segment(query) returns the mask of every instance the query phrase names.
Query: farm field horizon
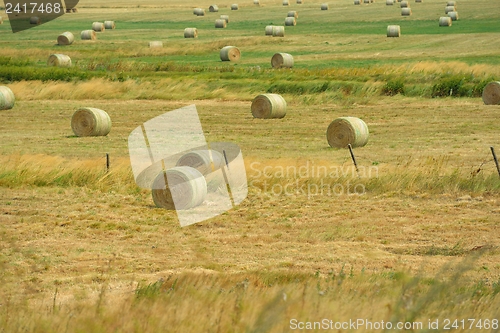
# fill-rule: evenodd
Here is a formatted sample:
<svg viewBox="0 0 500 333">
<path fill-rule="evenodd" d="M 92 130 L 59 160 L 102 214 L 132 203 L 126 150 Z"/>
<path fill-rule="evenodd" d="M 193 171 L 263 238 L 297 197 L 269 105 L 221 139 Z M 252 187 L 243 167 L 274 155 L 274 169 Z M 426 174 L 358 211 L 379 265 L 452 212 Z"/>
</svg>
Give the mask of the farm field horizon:
<svg viewBox="0 0 500 333">
<path fill-rule="evenodd" d="M 12 33 L 3 8 L 0 29 L 0 86 L 8 86 L 16 96 L 15 107 L 0 111 L 0 331 L 9 332 L 254 332 L 325 331 L 292 324 L 330 320 L 337 323 L 360 319 L 389 323 L 413 323 L 413 328 L 327 327 L 337 332 L 372 332 L 395 331 L 433 332 L 446 330 L 446 320 L 456 332 L 497 332 L 500 315 L 500 179 L 489 147 L 500 153 L 500 105 L 485 105 L 480 95 L 488 82 L 500 80 L 500 7 L 491 1 L 456 1 L 460 19 L 447 28 L 437 25 L 447 1 L 435 0 L 409 1 L 413 15 L 402 17 L 399 1 L 389 7 L 384 0 L 356 5 L 350 0 L 289 2 L 289 7 L 276 0 L 220 2 L 216 14 L 207 9 L 214 1 L 79 1 L 78 11 L 25 31 Z M 248 183 L 248 196 L 241 204 L 217 217 L 181 229 L 176 212 L 155 207 L 150 190 L 140 189 L 134 181 L 127 144 L 130 132 L 152 118 L 189 105 L 196 106 L 207 142 L 232 142 L 241 147 Z M 348 150 L 330 148 L 326 136 L 327 127 L 335 118 L 348 116 L 362 118 L 371 132 L 367 145 L 353 149 L 360 170 L 355 170 Z M 113 126 L 108 136 L 76 137 L 71 129 L 71 116 L 80 107 L 100 108 L 109 114 Z M 264 93 L 282 94 L 288 105 L 283 119 L 255 119 L 250 109 L 253 98 Z M 283 25 L 288 11 L 298 11 L 297 26 L 285 26 L 285 37 L 264 36 L 267 25 Z M 80 32 L 104 20 L 114 20 L 117 28 L 98 33 L 95 41 L 80 40 Z M 293 55 L 294 68 L 273 69 L 270 58 L 279 51 Z M 242 58 L 236 62 L 221 62 L 218 51 L 228 44 L 239 48 Z M 50 54 L 67 54 L 73 62 L 70 68 L 47 67 Z M 57 36 L 68 30 L 76 36 L 73 45 L 56 46 Z M 401 26 L 401 37 L 388 39 L 385 31 L 392 24 Z M 213 22 L 221 15 L 230 15 L 226 29 L 216 29 Z M 474 326 L 452 326 L 453 320 L 474 318 Z M 183 38 L 184 28 L 197 27 L 198 38 Z M 149 41 L 163 41 L 163 48 L 148 48 Z M 205 16 L 192 15 L 195 7 L 205 8 Z M 106 154 L 110 155 L 110 168 L 106 171 Z M 319 10 L 322 3 L 329 4 L 329 10 Z M 438 319 L 438 331 L 429 325 Z"/>
</svg>

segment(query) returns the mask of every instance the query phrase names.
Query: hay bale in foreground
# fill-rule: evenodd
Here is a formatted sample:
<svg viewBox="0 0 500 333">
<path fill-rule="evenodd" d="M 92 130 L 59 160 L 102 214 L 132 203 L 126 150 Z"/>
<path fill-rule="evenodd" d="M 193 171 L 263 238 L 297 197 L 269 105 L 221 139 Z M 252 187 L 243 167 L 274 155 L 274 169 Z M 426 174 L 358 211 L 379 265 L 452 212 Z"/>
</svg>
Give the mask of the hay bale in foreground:
<svg viewBox="0 0 500 333">
<path fill-rule="evenodd" d="M 215 22 L 215 28 L 225 28 L 227 27 L 227 23 L 226 20 L 222 19 L 217 19 Z"/>
<path fill-rule="evenodd" d="M 285 117 L 287 105 L 285 99 L 281 95 L 277 94 L 261 94 L 256 97 L 252 102 L 251 109 L 252 114 L 254 118 L 268 119 L 273 118 L 281 118 Z"/>
<path fill-rule="evenodd" d="M 186 28 L 184 31 L 184 38 L 197 38 L 198 36 L 197 28 Z"/>
<path fill-rule="evenodd" d="M 71 122 L 71 126 L 73 131 L 75 135 L 80 137 L 95 136 L 106 136 L 110 132 L 111 128 L 111 120 L 108 114 L 104 111 L 100 109 L 89 107 L 85 107 L 77 110 L 73 115 Z"/>
<path fill-rule="evenodd" d="M 38 25 L 42 23 L 41 19 L 38 17 L 31 17 L 30 20 L 30 24 L 34 25 Z"/>
<path fill-rule="evenodd" d="M 207 186 L 206 181 L 202 174 L 197 169 L 187 166 L 179 166 L 160 172 L 155 179 L 152 186 L 152 197 L 154 202 L 157 207 L 172 210 L 185 210 L 193 208 L 200 205 L 205 199 L 207 195 Z"/>
<path fill-rule="evenodd" d="M 148 47 L 151 48 L 162 48 L 163 46 L 163 42 L 161 41 L 151 41 L 148 43 Z"/>
<path fill-rule="evenodd" d="M 221 61 L 236 61 L 240 60 L 241 54 L 240 50 L 237 47 L 233 46 L 224 46 L 220 51 L 220 57 Z"/>
<path fill-rule="evenodd" d="M 439 26 L 445 26 L 447 27 L 452 25 L 452 21 L 451 17 L 447 16 L 445 17 L 440 17 L 439 22 Z"/>
<path fill-rule="evenodd" d="M 74 35 L 70 32 L 65 32 L 61 34 L 60 34 L 57 39 L 57 44 L 60 45 L 71 45 L 74 41 Z"/>
<path fill-rule="evenodd" d="M 205 14 L 205 10 L 201 8 L 196 8 L 193 10 L 193 14 L 197 16 L 204 16 Z"/>
<path fill-rule="evenodd" d="M 298 17 L 298 12 L 296 11 L 290 11 L 287 13 L 287 17 L 294 17 L 296 20 Z"/>
<path fill-rule="evenodd" d="M 454 11 L 453 12 L 449 12 L 448 15 L 451 19 L 453 21 L 457 21 L 459 19 L 458 12 Z"/>
<path fill-rule="evenodd" d="M 225 20 L 227 24 L 228 22 L 229 24 L 229 16 L 227 15 L 221 15 L 220 18 L 221 19 Z"/>
<path fill-rule="evenodd" d="M 218 12 L 219 10 L 218 6 L 216 5 L 212 5 L 210 6 L 209 7 L 209 12 Z"/>
<path fill-rule="evenodd" d="M 285 35 L 285 27 L 283 26 L 273 26 L 272 35 L 274 37 L 284 37 Z"/>
<path fill-rule="evenodd" d="M 271 60 L 271 64 L 273 68 L 292 68 L 294 64 L 294 60 L 292 55 L 287 53 L 278 53 L 274 54 Z"/>
<path fill-rule="evenodd" d="M 97 32 L 104 32 L 105 30 L 105 28 L 104 23 L 100 22 L 93 22 L 92 26 L 92 30 L 96 31 Z"/>
<path fill-rule="evenodd" d="M 332 148 L 347 148 L 349 143 L 353 148 L 365 146 L 368 141 L 369 135 L 368 127 L 364 121 L 355 117 L 341 117 L 336 119 L 328 126 L 326 134 L 328 143 Z"/>
<path fill-rule="evenodd" d="M 62 54 L 53 54 L 49 56 L 47 64 L 48 66 L 63 67 L 71 67 L 72 65 L 71 59 L 69 56 Z"/>
<path fill-rule="evenodd" d="M 238 10 L 239 9 L 238 4 L 232 4 L 231 6 L 231 10 Z"/>
<path fill-rule="evenodd" d="M 11 89 L 5 86 L 0 86 L 0 110 L 6 110 L 11 109 L 14 107 L 15 101 L 15 96 Z"/>
<path fill-rule="evenodd" d="M 296 25 L 296 21 L 295 17 L 286 17 L 285 22 L 285 26 L 294 26 Z"/>
<path fill-rule="evenodd" d="M 406 8 L 402 8 L 401 11 L 401 15 L 404 16 L 411 16 L 412 12 L 411 8 L 407 7 Z"/>
<path fill-rule="evenodd" d="M 97 38 L 96 32 L 93 30 L 85 30 L 81 32 L 81 39 L 84 40 L 91 40 L 95 41 Z"/>
<path fill-rule="evenodd" d="M 498 81 L 495 81 L 488 83 L 483 90 L 482 97 L 484 104 L 489 105 L 499 105 L 500 103 L 500 82 Z"/>
<path fill-rule="evenodd" d="M 116 25 L 114 21 L 104 21 L 104 25 L 105 29 L 112 30 L 116 28 Z"/>
<path fill-rule="evenodd" d="M 215 172 L 225 165 L 225 160 L 223 155 L 219 151 L 204 149 L 206 150 L 197 150 L 191 151 L 183 155 L 176 163 L 176 167 L 187 166 L 197 169 L 205 178 L 207 186 L 207 190 L 210 192 L 215 192 L 221 185 L 225 184 L 223 176 L 221 172 Z"/>
<path fill-rule="evenodd" d="M 389 25 L 387 28 L 387 37 L 400 37 L 400 26 L 398 25 Z"/>
<path fill-rule="evenodd" d="M 327 3 L 323 3 L 322 5 L 321 3 L 321 10 L 328 10 L 329 8 L 328 4 Z"/>
</svg>

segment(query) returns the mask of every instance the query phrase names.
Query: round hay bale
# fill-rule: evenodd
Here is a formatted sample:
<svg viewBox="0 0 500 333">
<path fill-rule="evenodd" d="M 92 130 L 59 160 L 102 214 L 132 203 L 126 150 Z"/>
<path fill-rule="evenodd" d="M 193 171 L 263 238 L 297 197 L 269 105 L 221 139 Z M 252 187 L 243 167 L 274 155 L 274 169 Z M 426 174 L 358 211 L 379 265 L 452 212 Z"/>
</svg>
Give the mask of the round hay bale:
<svg viewBox="0 0 500 333">
<path fill-rule="evenodd" d="M 285 26 L 294 26 L 296 25 L 296 21 L 295 17 L 286 17 L 285 22 Z"/>
<path fill-rule="evenodd" d="M 270 25 L 268 26 L 266 26 L 265 29 L 265 35 L 268 36 L 272 36 L 273 34 L 273 27 L 275 26 Z"/>
<path fill-rule="evenodd" d="M 392 0 L 386 0 L 386 5 L 390 6 L 388 5 L 394 5 L 394 1 Z"/>
<path fill-rule="evenodd" d="M 285 117 L 287 105 L 285 99 L 281 95 L 277 94 L 261 94 L 254 98 L 252 102 L 251 109 L 252 114 L 254 118 L 268 119 L 273 118 L 281 118 Z"/>
<path fill-rule="evenodd" d="M 448 14 L 450 12 L 456 11 L 456 7 L 454 6 L 446 6 L 445 9 L 445 14 Z"/>
<path fill-rule="evenodd" d="M 294 60 L 292 55 L 287 53 L 278 53 L 274 54 L 271 60 L 271 64 L 273 68 L 292 68 L 294 64 Z"/>
<path fill-rule="evenodd" d="M 364 0 L 363 3 L 369 4 L 370 2 L 370 0 Z M 356 0 L 355 3 L 356 5 Z"/>
<path fill-rule="evenodd" d="M 74 35 L 70 32 L 65 32 L 61 34 L 60 34 L 57 39 L 57 44 L 60 45 L 71 45 L 74 41 Z"/>
<path fill-rule="evenodd" d="M 336 119 L 328 126 L 326 134 L 328 143 L 332 148 L 347 148 L 349 143 L 353 148 L 365 146 L 368 141 L 369 135 L 368 127 L 364 121 L 355 117 L 341 117 Z"/>
<path fill-rule="evenodd" d="M 218 12 L 219 10 L 218 6 L 216 5 L 211 5 L 209 8 L 209 12 Z"/>
<path fill-rule="evenodd" d="M 361 4 L 360 0 L 354 0 L 354 5 L 360 5 Z"/>
<path fill-rule="evenodd" d="M 104 32 L 105 30 L 105 28 L 104 23 L 100 22 L 93 22 L 92 26 L 92 30 L 96 31 L 97 32 Z"/>
<path fill-rule="evenodd" d="M 227 24 L 228 22 L 229 24 L 229 16 L 227 15 L 221 15 L 220 18 L 221 19 L 225 20 Z"/>
<path fill-rule="evenodd" d="M 224 46 L 220 51 L 220 57 L 221 61 L 237 61 L 239 60 L 241 56 L 241 52 L 240 51 L 237 47 L 233 46 Z"/>
<path fill-rule="evenodd" d="M 303 4 L 303 1 L 301 0 L 296 0 L 296 4 Z"/>
<path fill-rule="evenodd" d="M 456 1 L 447 1 L 446 7 L 447 6 L 456 6 Z"/>
<path fill-rule="evenodd" d="M 459 19 L 458 12 L 454 11 L 453 12 L 449 12 L 448 15 L 452 20 L 453 21 L 457 21 Z"/>
<path fill-rule="evenodd" d="M 14 107 L 15 101 L 15 96 L 11 89 L 5 86 L 0 86 L 0 110 L 6 110 L 11 109 Z"/>
<path fill-rule="evenodd" d="M 114 21 L 104 21 L 104 25 L 105 29 L 112 30 L 116 28 L 116 25 Z"/>
<path fill-rule="evenodd" d="M 322 5 L 321 3 L 321 10 L 328 10 L 329 8 L 328 4 L 327 3 L 323 3 Z"/>
<path fill-rule="evenodd" d="M 498 81 L 495 81 L 488 83 L 483 90 L 482 97 L 484 104 L 489 105 L 499 105 L 500 103 L 500 82 Z"/>
<path fill-rule="evenodd" d="M 273 26 L 272 35 L 274 37 L 284 37 L 285 35 L 285 27 L 283 26 Z"/>
<path fill-rule="evenodd" d="M 296 20 L 298 17 L 298 12 L 296 11 L 290 11 L 287 13 L 287 17 L 294 17 Z"/>
<path fill-rule="evenodd" d="M 53 54 L 49 56 L 47 64 L 48 66 L 63 67 L 71 67 L 72 65 L 71 59 L 69 56 L 62 54 Z"/>
<path fill-rule="evenodd" d="M 41 19 L 38 17 L 31 17 L 30 20 L 30 24 L 34 25 L 38 25 L 42 23 Z"/>
<path fill-rule="evenodd" d="M 210 192 L 215 192 L 223 184 L 225 185 L 223 176 L 221 172 L 215 172 L 225 165 L 225 161 L 224 157 L 220 152 L 213 150 L 194 150 L 196 151 L 191 151 L 185 154 L 177 161 L 176 166 L 188 166 L 197 169 L 205 178 L 207 186 L 207 190 Z"/>
<path fill-rule="evenodd" d="M 196 8 L 193 10 L 193 14 L 197 16 L 204 16 L 205 14 L 205 10 L 201 8 Z"/>
<path fill-rule="evenodd" d="M 389 25 L 387 28 L 387 37 L 400 37 L 400 26 L 398 25 Z"/>
<path fill-rule="evenodd" d="M 401 15 L 404 16 L 411 16 L 412 12 L 411 8 L 407 7 L 406 8 L 402 8 L 401 11 Z"/>
<path fill-rule="evenodd" d="M 289 1 L 287 0 L 283 0 L 282 4 L 284 5 L 282 6 L 289 6 Z"/>
<path fill-rule="evenodd" d="M 108 114 L 104 111 L 100 109 L 88 107 L 84 107 L 77 110 L 73 115 L 71 122 L 71 126 L 73 131 L 75 135 L 79 137 L 96 136 L 106 136 L 110 132 L 111 128 L 111 120 Z"/>
<path fill-rule="evenodd" d="M 85 30 L 81 32 L 81 39 L 84 40 L 93 40 L 93 41 L 97 39 L 96 32 L 93 30 Z"/>
<path fill-rule="evenodd" d="M 215 28 L 226 28 L 227 26 L 227 22 L 223 19 L 217 19 L 215 22 Z"/>
<path fill-rule="evenodd" d="M 231 10 L 238 10 L 239 9 L 238 4 L 232 4 L 231 6 Z"/>
<path fill-rule="evenodd" d="M 150 41 L 148 44 L 149 48 L 162 48 L 163 46 L 163 42 L 161 41 Z"/>
<path fill-rule="evenodd" d="M 410 6 L 409 7 L 409 2 L 407 1 L 401 1 L 400 6 L 402 8 L 409 8 Z"/>
<path fill-rule="evenodd" d="M 445 17 L 440 17 L 439 22 L 439 26 L 445 26 L 447 27 L 452 25 L 452 21 L 451 17 L 447 16 Z"/>
<path fill-rule="evenodd" d="M 153 183 L 152 190 L 152 197 L 154 202 L 157 207 L 172 210 L 185 210 L 193 208 L 200 205 L 205 199 L 207 195 L 207 186 L 206 181 L 202 174 L 197 169 L 187 166 L 179 166 L 167 170 L 158 174 Z"/>
<path fill-rule="evenodd" d="M 254 0 L 253 3 L 255 5 L 260 6 L 260 1 L 258 0 Z"/>
<path fill-rule="evenodd" d="M 184 38 L 196 38 L 198 37 L 198 33 L 196 28 L 186 28 L 184 31 Z"/>
</svg>

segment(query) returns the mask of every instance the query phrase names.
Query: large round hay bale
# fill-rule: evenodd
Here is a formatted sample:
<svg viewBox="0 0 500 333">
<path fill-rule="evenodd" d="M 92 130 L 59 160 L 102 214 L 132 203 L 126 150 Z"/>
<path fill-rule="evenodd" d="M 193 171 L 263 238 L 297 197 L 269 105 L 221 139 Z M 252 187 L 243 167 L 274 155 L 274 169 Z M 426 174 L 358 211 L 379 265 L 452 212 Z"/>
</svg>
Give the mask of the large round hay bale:
<svg viewBox="0 0 500 333">
<path fill-rule="evenodd" d="M 360 5 L 361 4 L 360 0 L 354 0 L 354 5 Z"/>
<path fill-rule="evenodd" d="M 298 17 L 298 12 L 296 11 L 290 11 L 287 13 L 287 17 L 293 17 L 297 19 Z"/>
<path fill-rule="evenodd" d="M 454 6 L 446 6 L 445 9 L 445 14 L 448 14 L 450 12 L 456 11 L 456 7 Z"/>
<path fill-rule="evenodd" d="M 238 10 L 239 6 L 238 8 L 238 4 L 232 4 L 231 6 L 231 10 Z"/>
<path fill-rule="evenodd" d="M 92 26 L 92 30 L 96 31 L 97 32 L 104 32 L 105 30 L 105 28 L 104 23 L 100 22 L 93 22 Z"/>
<path fill-rule="evenodd" d="M 163 46 L 163 42 L 161 41 L 150 41 L 148 44 L 149 48 L 162 48 Z"/>
<path fill-rule="evenodd" d="M 81 32 L 81 39 L 84 40 L 95 40 L 97 39 L 96 32 L 93 30 L 85 30 Z"/>
<path fill-rule="evenodd" d="M 450 12 L 449 11 L 448 15 L 451 19 L 453 21 L 457 21 L 459 19 L 458 12 L 454 11 Z"/>
<path fill-rule="evenodd" d="M 400 37 L 400 26 L 398 25 L 389 25 L 387 28 L 387 37 Z"/>
<path fill-rule="evenodd" d="M 341 117 L 336 119 L 328 126 L 326 134 L 328 143 L 332 148 L 347 148 L 349 143 L 353 148 L 365 146 L 368 141 L 369 135 L 368 127 L 364 121 L 355 117 Z"/>
<path fill-rule="evenodd" d="M 294 26 L 296 25 L 296 21 L 295 17 L 286 17 L 285 22 L 285 26 Z"/>
<path fill-rule="evenodd" d="M 0 86 L 0 110 L 6 110 L 11 109 L 14 107 L 15 101 L 15 96 L 11 89 L 5 86 Z"/>
<path fill-rule="evenodd" d="M 227 15 L 221 15 L 220 18 L 221 19 L 225 20 L 227 24 L 228 22 L 229 24 L 229 16 Z"/>
<path fill-rule="evenodd" d="M 74 41 L 74 35 L 70 32 L 65 32 L 61 34 L 60 34 L 57 39 L 57 44 L 60 45 L 71 45 Z"/>
<path fill-rule="evenodd" d="M 282 4 L 284 5 L 282 6 L 289 6 L 289 1 L 287 0 L 283 0 Z"/>
<path fill-rule="evenodd" d="M 196 169 L 189 166 L 179 166 L 167 170 L 158 174 L 153 183 L 152 188 L 152 197 L 154 202 L 157 207 L 172 210 L 185 210 L 193 208 L 200 205 L 205 199 L 207 195 L 207 186 L 206 181 L 202 174 Z"/>
<path fill-rule="evenodd" d="M 404 16 L 411 16 L 412 12 L 411 8 L 407 7 L 405 8 L 401 8 L 401 15 Z"/>
<path fill-rule="evenodd" d="M 198 33 L 196 28 L 186 28 L 184 31 L 184 38 L 196 38 L 198 37 Z"/>
<path fill-rule="evenodd" d="M 285 100 L 281 95 L 277 94 L 261 94 L 254 98 L 252 102 L 251 109 L 252 114 L 254 118 L 260 118 L 264 119 L 275 118 L 281 118 L 285 117 L 286 113 L 287 104 Z"/>
<path fill-rule="evenodd" d="M 260 1 L 258 0 L 253 0 L 253 4 L 259 6 L 260 6 Z"/>
<path fill-rule="evenodd" d="M 75 135 L 80 137 L 95 136 L 106 136 L 110 132 L 111 128 L 111 120 L 108 114 L 104 111 L 100 109 L 88 107 L 84 107 L 77 110 L 73 115 L 71 122 L 71 126 L 73 131 Z"/>
<path fill-rule="evenodd" d="M 205 177 L 207 188 L 209 192 L 214 192 L 223 184 L 225 184 L 223 176 L 221 172 L 215 172 L 225 165 L 225 160 L 223 155 L 219 151 L 204 149 L 206 150 L 197 150 L 191 151 L 185 154 L 177 161 L 176 166 L 188 166 L 196 169 Z"/>
<path fill-rule="evenodd" d="M 193 14 L 197 16 L 204 16 L 205 14 L 205 10 L 201 8 L 196 8 L 193 10 Z"/>
<path fill-rule="evenodd" d="M 389 5 L 394 5 L 394 0 L 386 0 L 386 5 L 391 6 Z"/>
<path fill-rule="evenodd" d="M 265 29 L 265 35 L 268 36 L 272 36 L 273 34 L 273 27 L 275 26 L 270 25 L 268 26 L 266 26 Z"/>
<path fill-rule="evenodd" d="M 402 8 L 409 8 L 410 6 L 408 1 L 401 1 L 400 6 Z"/>
<path fill-rule="evenodd" d="M 49 56 L 47 64 L 48 66 L 63 67 L 71 67 L 72 65 L 71 59 L 68 55 L 60 54 L 53 54 Z"/>
<path fill-rule="evenodd" d="M 500 82 L 498 81 L 495 81 L 488 83 L 483 90 L 482 96 L 483 102 L 487 105 L 499 105 L 500 103 Z"/>
<path fill-rule="evenodd" d="M 274 37 L 284 37 L 285 35 L 285 27 L 283 26 L 273 26 L 272 35 Z"/>
<path fill-rule="evenodd" d="M 104 21 L 104 25 L 105 29 L 112 30 L 116 28 L 116 25 L 114 21 Z"/>
<path fill-rule="evenodd" d="M 38 17 L 31 17 L 30 20 L 30 24 L 34 25 L 38 25 L 42 23 L 41 19 Z"/>
<path fill-rule="evenodd" d="M 223 61 L 237 61 L 239 60 L 241 56 L 241 52 L 240 51 L 237 47 L 233 46 L 224 46 L 220 51 L 220 59 Z"/>
<path fill-rule="evenodd" d="M 218 6 L 216 5 L 212 5 L 210 6 L 209 7 L 209 12 L 218 12 L 219 10 Z"/>
<path fill-rule="evenodd" d="M 273 68 L 292 68 L 294 64 L 294 60 L 292 55 L 287 53 L 278 53 L 274 54 L 271 60 L 271 64 Z"/>
<path fill-rule="evenodd" d="M 322 9 L 320 10 L 327 10 L 329 9 L 329 5 L 326 3 L 322 3 L 320 8 Z"/>
<path fill-rule="evenodd" d="M 227 26 L 227 22 L 223 19 L 217 19 L 215 22 L 215 28 L 226 28 Z"/>
<path fill-rule="evenodd" d="M 439 26 L 445 26 L 447 27 L 452 25 L 452 21 L 451 17 L 447 16 L 445 17 L 440 17 L 439 22 Z"/>
</svg>

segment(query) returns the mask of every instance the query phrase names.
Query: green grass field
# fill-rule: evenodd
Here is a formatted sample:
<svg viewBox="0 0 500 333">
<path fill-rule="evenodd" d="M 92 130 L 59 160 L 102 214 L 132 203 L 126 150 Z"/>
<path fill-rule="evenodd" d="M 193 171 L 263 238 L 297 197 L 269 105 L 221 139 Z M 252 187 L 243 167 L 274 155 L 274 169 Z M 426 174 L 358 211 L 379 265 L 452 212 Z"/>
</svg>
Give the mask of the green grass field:
<svg viewBox="0 0 500 333">
<path fill-rule="evenodd" d="M 239 11 L 230 11 L 230 3 L 218 3 L 219 13 L 208 13 L 211 2 L 203 0 L 194 3 L 177 0 L 139 2 L 90 0 L 79 3 L 77 12 L 13 35 L 3 10 L 0 31 L 0 85 L 8 86 L 16 95 L 15 108 L 1 111 L 0 138 L 0 332 L 379 332 L 499 332 L 500 308 L 500 180 L 489 147 L 494 146 L 500 155 L 499 105 L 484 105 L 480 95 L 486 83 L 500 78 L 500 10 L 494 1 L 457 1 L 458 20 L 449 27 L 437 26 L 447 1 L 436 0 L 410 1 L 412 16 L 401 17 L 399 3 L 387 7 L 384 0 L 355 6 L 351 0 L 329 0 L 329 11 L 320 11 L 321 1 L 305 0 L 302 6 L 290 0 L 288 8 L 277 0 L 239 2 Z M 250 189 L 246 201 L 222 215 L 182 229 L 174 212 L 154 207 L 151 191 L 140 189 L 134 182 L 126 143 L 131 130 L 162 113 L 195 103 L 208 142 L 228 141 L 241 146 Z M 362 118 L 371 130 L 368 145 L 354 150 L 361 171 L 358 178 L 347 150 L 329 148 L 325 131 L 332 120 L 343 115 Z M 106 137 L 76 137 L 70 128 L 71 116 L 78 107 L 100 107 L 111 116 L 113 127 Z M 256 94 L 279 93 L 287 100 L 287 115 L 282 119 L 254 120 L 249 107 Z M 293 9 L 300 13 L 295 27 L 287 27 L 284 39 L 264 36 L 265 25 L 283 25 L 286 14 Z M 80 41 L 80 31 L 90 29 L 93 21 L 115 20 L 117 29 L 98 33 L 97 41 Z M 294 55 L 293 69 L 272 69 L 270 59 L 278 51 Z M 237 63 L 220 62 L 219 50 L 226 45 L 238 46 L 243 56 Z M 47 68 L 47 58 L 54 53 L 68 54 L 73 62 L 72 68 Z M 359 320 L 387 323 L 385 327 L 342 327 L 342 323 Z M 68 30 L 76 36 L 73 46 L 56 46 L 57 35 Z M 392 24 L 401 25 L 401 38 L 386 38 L 386 27 Z M 221 14 L 229 14 L 230 20 L 226 29 L 215 29 L 214 22 Z M 200 35 L 195 39 L 182 38 L 185 27 L 196 27 Z M 148 41 L 163 40 L 162 49 L 148 49 Z M 205 17 L 193 16 L 195 6 L 206 9 Z M 106 171 L 105 153 L 111 154 L 110 171 Z M 399 322 L 413 327 L 396 328 Z"/>
</svg>

